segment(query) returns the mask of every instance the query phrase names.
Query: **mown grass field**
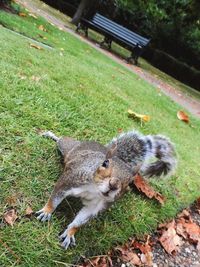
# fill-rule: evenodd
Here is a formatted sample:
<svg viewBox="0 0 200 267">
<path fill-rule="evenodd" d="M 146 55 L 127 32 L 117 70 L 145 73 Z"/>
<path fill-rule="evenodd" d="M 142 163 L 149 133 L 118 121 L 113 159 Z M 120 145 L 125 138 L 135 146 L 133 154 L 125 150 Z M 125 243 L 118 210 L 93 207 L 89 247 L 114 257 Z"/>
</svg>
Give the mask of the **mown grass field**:
<svg viewBox="0 0 200 267">
<path fill-rule="evenodd" d="M 0 177 L 0 266 L 63 266 L 60 262 L 68 263 L 77 262 L 82 254 L 86 256 L 104 253 L 114 245 L 125 241 L 131 236 L 149 233 L 154 230 L 157 224 L 174 216 L 178 211 L 192 202 L 199 196 L 200 188 L 200 163 L 199 159 L 200 149 L 200 121 L 190 116 L 190 124 L 185 124 L 177 119 L 176 114 L 181 108 L 146 82 L 113 61 L 74 37 L 54 27 L 41 18 L 36 19 L 30 16 L 22 17 L 0 11 L 0 24 L 20 32 L 28 36 L 51 45 L 53 49 L 44 48 L 40 50 L 30 47 L 31 41 L 10 32 L 0 25 L 0 113 L 1 172 Z M 158 133 L 168 135 L 176 145 L 179 161 L 178 169 L 175 175 L 165 180 L 152 180 L 152 185 L 167 198 L 166 204 L 162 207 L 157 203 L 142 196 L 129 193 L 109 210 L 90 222 L 77 233 L 77 247 L 65 251 L 59 246 L 58 235 L 71 220 L 80 207 L 79 203 L 73 199 L 64 202 L 62 206 L 54 215 L 50 223 L 40 223 L 34 218 L 29 219 L 24 216 L 26 208 L 30 205 L 35 212 L 44 205 L 61 170 L 60 158 L 53 142 L 43 138 L 38 134 L 38 130 L 51 130 L 58 135 L 66 135 L 81 139 L 94 140 L 105 143 L 117 134 L 119 128 L 126 130 L 134 128 L 146 134 L 154 134 Z M 128 107 L 139 113 L 151 115 L 151 122 L 144 124 L 131 120 L 127 115 Z M 13 206 L 16 210 L 19 218 L 12 227 L 5 224 L 3 220 L 3 213 Z M 43 25 L 47 32 L 38 29 L 39 25 Z"/>
</svg>

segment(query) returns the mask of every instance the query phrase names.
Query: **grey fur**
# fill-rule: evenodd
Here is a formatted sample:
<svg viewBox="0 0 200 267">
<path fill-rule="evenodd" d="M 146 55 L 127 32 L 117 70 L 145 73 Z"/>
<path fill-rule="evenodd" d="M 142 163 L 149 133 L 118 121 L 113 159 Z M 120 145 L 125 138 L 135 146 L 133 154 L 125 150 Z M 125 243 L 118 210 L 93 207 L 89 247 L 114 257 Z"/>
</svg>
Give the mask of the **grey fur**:
<svg viewBox="0 0 200 267">
<path fill-rule="evenodd" d="M 133 130 L 127 133 L 123 133 L 117 137 L 111 140 L 107 145 L 108 149 L 114 144 L 112 143 L 117 143 L 117 149 L 116 156 L 132 167 L 137 166 L 135 165 L 141 164 L 141 172 L 144 176 L 148 177 L 155 176 L 165 176 L 173 173 L 177 165 L 177 160 L 176 155 L 175 148 L 171 141 L 167 137 L 160 135 L 148 135 L 146 136 Z M 148 161 L 153 158 L 157 158 L 158 160 L 152 163 L 148 163 Z"/>
</svg>

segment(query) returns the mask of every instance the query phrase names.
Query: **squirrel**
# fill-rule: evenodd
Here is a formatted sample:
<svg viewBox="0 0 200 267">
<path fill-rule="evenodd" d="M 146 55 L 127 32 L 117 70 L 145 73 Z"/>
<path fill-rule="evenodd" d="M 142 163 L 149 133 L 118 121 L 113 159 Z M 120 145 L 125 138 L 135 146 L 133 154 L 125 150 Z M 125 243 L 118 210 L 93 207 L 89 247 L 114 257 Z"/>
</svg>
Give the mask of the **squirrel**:
<svg viewBox="0 0 200 267">
<path fill-rule="evenodd" d="M 125 193 L 130 185 L 133 181 L 136 174 L 140 171 L 148 177 L 155 175 L 160 177 L 161 173 L 165 175 L 174 170 L 176 165 L 176 158 L 173 144 L 165 136 L 144 136 L 134 131 L 122 134 L 111 140 L 106 146 L 94 141 L 79 141 L 70 137 L 58 137 L 49 131 L 42 134 L 43 136 L 48 137 L 56 141 L 58 148 L 62 155 L 64 168 L 62 173 L 55 185 L 50 197 L 44 207 L 36 213 L 37 219 L 43 222 L 50 220 L 52 214 L 63 199 L 69 196 L 80 197 L 83 204 L 82 208 L 60 236 L 61 246 L 66 249 L 71 245 L 75 245 L 75 239 L 74 235 L 80 227 L 108 207 Z M 154 156 L 159 159 L 157 162 L 148 164 L 145 163 L 148 158 Z"/>
</svg>

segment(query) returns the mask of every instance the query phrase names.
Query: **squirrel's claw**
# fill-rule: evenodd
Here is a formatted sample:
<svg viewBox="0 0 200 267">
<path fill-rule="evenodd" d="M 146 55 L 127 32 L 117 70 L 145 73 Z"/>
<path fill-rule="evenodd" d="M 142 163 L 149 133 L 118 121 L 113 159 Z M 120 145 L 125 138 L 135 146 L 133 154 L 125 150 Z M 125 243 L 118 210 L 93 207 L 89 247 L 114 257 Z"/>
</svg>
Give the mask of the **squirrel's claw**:
<svg viewBox="0 0 200 267">
<path fill-rule="evenodd" d="M 59 236 L 59 238 L 61 242 L 61 247 L 65 248 L 63 249 L 68 249 L 69 246 L 72 245 L 70 246 L 75 246 L 76 244 L 74 235 L 71 235 L 71 237 L 68 233 L 68 230 L 65 230 L 62 235 Z"/>
<path fill-rule="evenodd" d="M 38 214 L 37 218 L 36 216 L 37 220 L 44 222 L 45 221 L 49 221 L 51 219 L 51 215 L 53 214 L 45 212 L 42 208 L 41 210 L 40 210 L 37 212 L 35 213 Z"/>
</svg>

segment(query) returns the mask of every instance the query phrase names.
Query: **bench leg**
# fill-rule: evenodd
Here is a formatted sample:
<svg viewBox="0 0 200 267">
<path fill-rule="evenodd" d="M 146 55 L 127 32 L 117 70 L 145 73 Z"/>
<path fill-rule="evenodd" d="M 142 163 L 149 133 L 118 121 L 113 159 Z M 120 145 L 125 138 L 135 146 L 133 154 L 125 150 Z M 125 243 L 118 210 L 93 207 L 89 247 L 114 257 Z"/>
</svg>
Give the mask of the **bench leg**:
<svg viewBox="0 0 200 267">
<path fill-rule="evenodd" d="M 88 37 L 88 28 L 84 25 L 80 23 L 79 23 L 76 29 L 76 31 L 78 34 L 80 30 L 83 30 L 85 34 L 85 37 Z"/>
<path fill-rule="evenodd" d="M 130 63 L 134 62 L 135 65 L 138 65 L 138 59 L 140 55 L 140 53 L 136 53 L 141 51 L 139 51 L 135 50 L 137 51 L 133 51 L 131 52 L 131 56 L 127 58 L 127 62 Z"/>
<path fill-rule="evenodd" d="M 78 25 L 75 31 L 77 32 L 75 33 L 79 33 L 79 32 L 81 29 L 81 23 L 78 23 Z"/>
<path fill-rule="evenodd" d="M 106 37 L 104 39 L 100 44 L 100 45 L 102 48 L 104 44 L 106 44 L 109 50 L 110 49 L 111 49 L 112 40 Z"/>
</svg>

